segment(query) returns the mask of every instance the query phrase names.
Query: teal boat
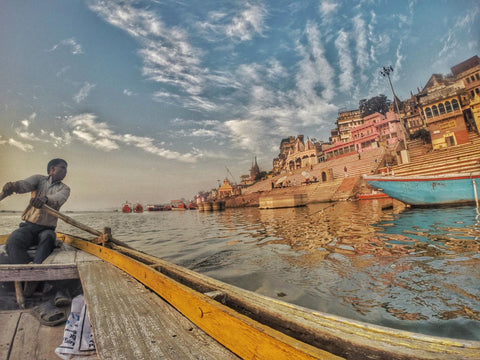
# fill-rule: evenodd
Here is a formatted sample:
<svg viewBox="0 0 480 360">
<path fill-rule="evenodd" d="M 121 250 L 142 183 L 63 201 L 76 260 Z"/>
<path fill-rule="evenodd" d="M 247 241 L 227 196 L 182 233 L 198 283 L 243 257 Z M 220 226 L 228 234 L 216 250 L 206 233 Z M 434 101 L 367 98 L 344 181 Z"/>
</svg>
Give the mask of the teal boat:
<svg viewBox="0 0 480 360">
<path fill-rule="evenodd" d="M 474 172 L 470 173 L 461 173 L 441 175 L 423 176 L 389 176 L 377 175 L 365 176 L 365 180 L 374 188 L 380 190 L 387 195 L 404 203 L 415 206 L 453 205 L 478 202 L 478 195 L 480 187 L 480 172 Z"/>
</svg>

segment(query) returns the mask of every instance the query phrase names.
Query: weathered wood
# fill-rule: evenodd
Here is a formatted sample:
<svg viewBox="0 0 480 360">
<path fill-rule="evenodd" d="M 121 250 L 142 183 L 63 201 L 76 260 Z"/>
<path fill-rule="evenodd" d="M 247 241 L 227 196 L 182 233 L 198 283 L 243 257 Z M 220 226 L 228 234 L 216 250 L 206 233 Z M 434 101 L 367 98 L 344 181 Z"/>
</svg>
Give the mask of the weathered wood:
<svg viewBox="0 0 480 360">
<path fill-rule="evenodd" d="M 24 309 L 25 307 L 25 298 L 23 294 L 23 283 L 20 281 L 15 281 L 14 284 L 17 303 L 20 309 Z"/>
<path fill-rule="evenodd" d="M 194 323 L 211 336 L 241 357 L 247 359 L 340 359 L 338 357 L 318 348 L 303 343 L 257 322 L 169 278 L 149 267 L 117 252 L 67 235 L 64 240 L 74 246 L 98 256 L 121 269 L 140 281 L 158 294 Z M 82 283 L 85 289 L 87 285 Z"/>
<path fill-rule="evenodd" d="M 7 360 L 9 355 L 10 349 L 13 343 L 14 339 L 21 313 L 20 311 L 7 311 L 3 312 L 0 312 L 0 322 L 1 326 L 0 337 L 0 360 Z"/>
<path fill-rule="evenodd" d="M 222 300 L 230 307 L 250 316 L 257 320 L 307 343 L 343 356 L 349 358 L 361 359 L 376 358 L 401 359 L 411 358 L 422 359 L 477 359 L 480 352 L 480 342 L 467 340 L 443 338 L 389 328 L 347 319 L 342 317 L 315 311 L 257 294 L 222 282 L 138 251 L 113 247 L 120 251 L 146 263 L 170 277 L 199 291 L 204 292 L 221 291 L 227 295 Z"/>
<path fill-rule="evenodd" d="M 74 279 L 78 279 L 79 277 L 76 264 L 16 264 L 14 265 L 0 265 L 0 282 L 6 281 L 4 282 L 13 281 L 17 282 L 24 281 L 36 281 L 55 280 Z"/>
<path fill-rule="evenodd" d="M 238 359 L 234 355 L 207 335 L 168 304 L 125 273 L 104 261 L 79 264 L 79 270 L 94 335 L 98 356 L 102 359 L 187 359 Z"/>
<path fill-rule="evenodd" d="M 10 347 L 10 355 L 7 359 L 56 359 L 57 357 L 54 352 L 55 348 L 61 344 L 63 337 L 64 326 L 50 327 L 41 325 L 37 319 L 30 313 L 24 310 L 20 315 L 13 342 Z M 3 323 L 2 325 L 2 332 L 3 330 Z"/>
<path fill-rule="evenodd" d="M 86 225 L 81 223 L 74 219 L 50 207 L 47 205 L 43 205 L 42 210 L 43 210 L 51 215 L 56 217 L 71 225 L 76 227 L 82 230 L 90 233 L 99 237 L 103 236 L 103 233 Z M 123 242 L 112 237 L 108 239 L 115 244 L 129 248 L 130 246 Z"/>
</svg>

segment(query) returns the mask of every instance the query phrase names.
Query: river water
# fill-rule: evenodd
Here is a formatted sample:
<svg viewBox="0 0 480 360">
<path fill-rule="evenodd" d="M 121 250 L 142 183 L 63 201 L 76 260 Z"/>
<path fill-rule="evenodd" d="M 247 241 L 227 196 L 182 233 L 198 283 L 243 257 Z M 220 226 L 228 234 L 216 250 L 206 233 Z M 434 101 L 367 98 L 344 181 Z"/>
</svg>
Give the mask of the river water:
<svg viewBox="0 0 480 360">
<path fill-rule="evenodd" d="M 105 226 L 112 227 L 113 236 L 140 250 L 231 284 L 265 295 L 309 308 L 353 319 L 431 335 L 480 340 L 480 225 L 475 207 L 467 206 L 449 208 L 409 209 L 396 214 L 393 210 L 381 210 L 386 200 L 316 204 L 301 208 L 262 210 L 255 208 L 229 209 L 219 212 L 179 211 L 124 214 L 119 212 L 72 213 L 68 215 L 83 223 L 100 230 Z M 8 233 L 19 224 L 20 213 L 0 213 L 0 233 Z M 85 233 L 64 223 L 59 223 L 58 230 L 88 237 Z"/>
</svg>

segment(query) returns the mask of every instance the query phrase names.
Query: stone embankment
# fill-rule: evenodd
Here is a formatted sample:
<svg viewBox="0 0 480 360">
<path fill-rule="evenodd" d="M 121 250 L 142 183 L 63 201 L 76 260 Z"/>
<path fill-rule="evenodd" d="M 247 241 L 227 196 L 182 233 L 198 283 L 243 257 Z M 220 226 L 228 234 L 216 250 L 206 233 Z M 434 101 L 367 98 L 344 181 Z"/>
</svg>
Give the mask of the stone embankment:
<svg viewBox="0 0 480 360">
<path fill-rule="evenodd" d="M 363 179 L 363 175 L 387 171 L 385 167 L 385 159 L 389 156 L 382 147 L 361 154 L 349 155 L 315 165 L 309 168 L 300 169 L 258 182 L 243 191 L 242 195 L 232 198 L 226 199 L 226 207 L 236 207 L 259 206 L 259 197 L 292 194 L 307 194 L 307 203 L 339 201 L 354 199 L 360 193 L 367 193 L 371 189 Z M 432 151 L 430 146 L 416 141 L 409 143 L 410 163 L 388 167 L 388 173 L 394 172 L 395 176 L 406 175 L 426 175 L 465 172 L 480 171 L 480 135 L 473 133 L 469 133 L 470 143 L 441 150 Z M 310 181 L 315 177 L 318 182 L 306 183 L 307 177 Z M 288 187 L 278 187 L 288 183 Z M 326 173 L 330 178 L 324 179 Z M 277 182 L 283 178 L 282 183 Z"/>
</svg>

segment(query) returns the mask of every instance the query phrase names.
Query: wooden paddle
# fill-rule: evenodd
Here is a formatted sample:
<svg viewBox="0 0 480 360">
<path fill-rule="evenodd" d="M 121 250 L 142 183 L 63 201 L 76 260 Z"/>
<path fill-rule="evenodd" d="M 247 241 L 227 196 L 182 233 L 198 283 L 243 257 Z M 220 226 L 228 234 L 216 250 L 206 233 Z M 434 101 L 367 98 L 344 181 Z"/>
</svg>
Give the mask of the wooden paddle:
<svg viewBox="0 0 480 360">
<path fill-rule="evenodd" d="M 90 233 L 97 236 L 103 236 L 106 232 L 101 232 L 86 225 L 81 223 L 74 219 L 54 209 L 47 205 L 43 205 L 42 210 L 55 217 L 62 220 L 67 223 L 80 229 Z M 110 236 L 109 235 L 109 240 L 118 245 L 124 247 L 132 249 L 131 247 L 125 243 Z M 8 196 L 1 192 L 0 193 L 0 201 Z"/>
</svg>

